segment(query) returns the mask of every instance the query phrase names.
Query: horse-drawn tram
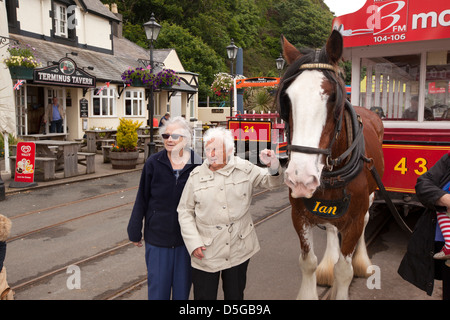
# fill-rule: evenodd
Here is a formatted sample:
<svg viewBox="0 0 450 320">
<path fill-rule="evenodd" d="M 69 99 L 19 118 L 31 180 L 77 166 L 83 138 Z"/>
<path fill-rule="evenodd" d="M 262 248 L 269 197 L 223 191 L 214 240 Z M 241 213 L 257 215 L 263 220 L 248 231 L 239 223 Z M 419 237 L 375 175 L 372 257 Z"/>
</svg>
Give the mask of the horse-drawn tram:
<svg viewBox="0 0 450 320">
<path fill-rule="evenodd" d="M 383 182 L 394 203 L 403 205 L 406 212 L 413 205 L 420 205 L 414 198 L 416 178 L 424 173 L 444 154 L 450 149 L 450 3 L 446 0 L 425 1 L 413 0 L 368 0 L 362 8 L 353 13 L 337 17 L 333 22 L 333 28 L 340 31 L 344 39 L 344 59 L 351 61 L 352 67 L 351 100 L 352 104 L 362 106 L 378 113 L 383 120 L 384 128 L 383 148 L 385 167 Z"/>
<path fill-rule="evenodd" d="M 277 157 L 282 161 L 287 161 L 287 145 L 284 122 L 280 118 L 279 113 L 235 113 L 233 117 L 228 117 L 227 127 L 232 133 L 235 141 L 236 153 L 254 163 L 259 159 L 258 155 L 260 150 L 267 149 L 275 150 Z M 273 77 L 262 77 L 258 78 L 251 78 L 237 79 L 233 90 L 234 96 L 234 109 L 237 110 L 236 95 L 238 89 L 249 87 L 273 87 L 278 86 L 280 79 Z"/>
</svg>

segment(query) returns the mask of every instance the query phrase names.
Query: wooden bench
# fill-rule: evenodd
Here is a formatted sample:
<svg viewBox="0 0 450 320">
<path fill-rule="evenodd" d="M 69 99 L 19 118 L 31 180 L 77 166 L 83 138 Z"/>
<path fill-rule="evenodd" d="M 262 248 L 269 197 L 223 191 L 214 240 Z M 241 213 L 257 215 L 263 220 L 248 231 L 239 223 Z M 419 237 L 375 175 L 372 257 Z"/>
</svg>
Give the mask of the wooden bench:
<svg viewBox="0 0 450 320">
<path fill-rule="evenodd" d="M 87 142 L 86 139 L 82 138 L 80 139 L 74 139 L 75 141 L 79 143 L 78 151 L 81 151 L 81 148 L 87 146 Z"/>
<path fill-rule="evenodd" d="M 37 163 L 41 163 L 42 165 L 43 173 L 44 175 L 43 180 L 46 181 L 55 179 L 55 176 L 56 158 L 46 157 L 35 157 L 35 162 Z M 14 179 L 15 172 L 16 168 L 16 156 L 10 156 L 10 165 L 12 169 L 11 172 L 11 178 Z M 38 166 L 35 166 L 35 173 L 36 175 L 36 171 Z"/>
<path fill-rule="evenodd" d="M 105 163 L 109 163 L 111 162 L 110 157 L 110 153 L 112 149 L 112 146 L 110 145 L 104 145 L 102 146 L 103 162 Z"/>
<path fill-rule="evenodd" d="M 116 140 L 114 139 L 104 139 L 102 140 L 97 140 L 100 141 L 102 146 L 111 146 L 113 143 L 114 145 Z"/>
<path fill-rule="evenodd" d="M 77 153 L 78 157 L 78 163 L 84 166 L 86 166 L 86 174 L 93 173 L 95 172 L 95 153 L 79 152 Z"/>
</svg>

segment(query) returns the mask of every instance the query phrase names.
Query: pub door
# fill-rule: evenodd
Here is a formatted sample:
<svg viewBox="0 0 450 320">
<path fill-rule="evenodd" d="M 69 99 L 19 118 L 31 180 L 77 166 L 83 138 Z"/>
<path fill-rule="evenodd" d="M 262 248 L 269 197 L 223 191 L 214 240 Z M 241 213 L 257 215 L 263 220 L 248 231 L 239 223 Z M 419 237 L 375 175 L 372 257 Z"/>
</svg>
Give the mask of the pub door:
<svg viewBox="0 0 450 320">
<path fill-rule="evenodd" d="M 40 134 L 44 133 L 44 115 L 45 111 L 44 104 L 44 88 L 36 86 L 27 86 L 27 98 L 26 102 L 27 110 L 27 134 Z"/>
<path fill-rule="evenodd" d="M 50 103 L 50 106 L 53 102 L 54 97 L 58 98 L 58 103 L 63 106 L 63 109 L 65 113 L 66 109 L 65 92 L 65 88 L 46 87 L 44 91 L 45 99 L 45 107 L 47 107 Z M 63 124 L 63 133 L 67 133 L 67 121 L 66 117 L 64 117 Z M 50 126 L 49 122 L 45 127 L 46 133 L 49 133 Z"/>
</svg>

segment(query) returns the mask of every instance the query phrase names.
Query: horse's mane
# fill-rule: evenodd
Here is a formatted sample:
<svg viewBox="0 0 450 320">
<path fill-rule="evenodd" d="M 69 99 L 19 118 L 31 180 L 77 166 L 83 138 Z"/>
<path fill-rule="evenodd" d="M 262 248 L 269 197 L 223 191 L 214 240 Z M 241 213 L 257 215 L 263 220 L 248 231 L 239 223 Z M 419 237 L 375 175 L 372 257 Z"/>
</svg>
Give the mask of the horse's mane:
<svg viewBox="0 0 450 320">
<path fill-rule="evenodd" d="M 283 120 L 287 122 L 289 121 L 290 105 L 289 99 L 285 92 L 288 87 L 295 79 L 299 75 L 304 71 L 299 69 L 301 65 L 312 63 L 323 63 L 330 64 L 329 59 L 324 46 L 320 51 L 318 57 L 318 61 L 316 60 L 316 50 L 309 48 L 301 48 L 299 50 L 302 55 L 290 65 L 281 79 L 276 99 L 280 115 Z M 339 117 L 343 109 L 346 94 L 344 82 L 335 72 L 325 69 L 321 69 L 325 76 L 331 83 L 335 83 L 336 87 L 336 94 L 329 98 L 335 105 L 334 116 L 336 120 Z"/>
</svg>

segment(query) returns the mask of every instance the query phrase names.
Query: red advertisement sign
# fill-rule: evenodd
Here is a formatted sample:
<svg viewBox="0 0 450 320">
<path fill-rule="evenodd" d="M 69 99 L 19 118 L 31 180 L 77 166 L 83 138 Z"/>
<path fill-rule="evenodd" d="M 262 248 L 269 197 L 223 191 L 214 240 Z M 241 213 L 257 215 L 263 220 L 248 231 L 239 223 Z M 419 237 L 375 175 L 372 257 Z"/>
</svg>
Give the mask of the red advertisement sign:
<svg viewBox="0 0 450 320">
<path fill-rule="evenodd" d="M 228 122 L 229 128 L 233 135 L 235 140 L 237 140 L 267 142 L 271 141 L 271 121 L 236 121 L 232 120 Z"/>
<path fill-rule="evenodd" d="M 384 155 L 385 169 L 382 181 L 387 191 L 415 193 L 415 189 L 414 188 L 418 177 L 426 172 L 446 153 L 450 150 L 450 146 L 416 145 L 383 144 L 383 151 Z"/>
<path fill-rule="evenodd" d="M 367 0 L 364 6 L 359 10 L 355 12 L 337 17 L 333 20 L 333 28 L 339 30 L 344 37 L 344 47 L 351 47 L 403 42 L 450 38 L 450 2 L 446 0 L 423 1 L 419 0 Z"/>
<path fill-rule="evenodd" d="M 19 142 L 17 145 L 16 158 L 15 175 L 14 182 L 25 182 L 30 183 L 34 182 L 35 158 L 35 142 Z"/>
</svg>

